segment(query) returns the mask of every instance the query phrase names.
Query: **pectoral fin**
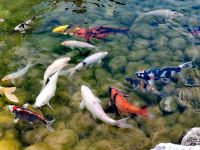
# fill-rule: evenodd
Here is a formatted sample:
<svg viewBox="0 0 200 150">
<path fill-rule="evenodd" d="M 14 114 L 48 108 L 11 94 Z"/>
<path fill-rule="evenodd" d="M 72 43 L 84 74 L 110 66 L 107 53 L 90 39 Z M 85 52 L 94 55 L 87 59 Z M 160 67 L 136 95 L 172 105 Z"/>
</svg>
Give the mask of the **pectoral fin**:
<svg viewBox="0 0 200 150">
<path fill-rule="evenodd" d="M 80 109 L 83 110 L 85 106 L 84 101 L 83 103 L 83 99 L 80 104 Z"/>
<path fill-rule="evenodd" d="M 18 98 L 13 94 L 5 93 L 5 95 L 10 101 L 15 102 L 19 102 Z"/>
<path fill-rule="evenodd" d="M 19 119 L 20 118 L 15 118 L 14 121 L 14 123 L 18 123 Z"/>
<path fill-rule="evenodd" d="M 47 104 L 54 112 L 54 110 L 51 106 L 49 102 Z"/>
<path fill-rule="evenodd" d="M 95 120 L 96 118 L 96 117 L 93 113 L 92 115 Z"/>
<path fill-rule="evenodd" d="M 97 63 L 100 64 L 101 64 L 102 61 L 100 60 L 99 59 Z"/>
<path fill-rule="evenodd" d="M 27 108 L 29 104 L 27 103 L 26 103 L 21 107 L 23 108 Z"/>
<path fill-rule="evenodd" d="M 17 82 L 13 79 L 11 79 L 11 82 L 14 86 L 16 83 Z"/>
</svg>

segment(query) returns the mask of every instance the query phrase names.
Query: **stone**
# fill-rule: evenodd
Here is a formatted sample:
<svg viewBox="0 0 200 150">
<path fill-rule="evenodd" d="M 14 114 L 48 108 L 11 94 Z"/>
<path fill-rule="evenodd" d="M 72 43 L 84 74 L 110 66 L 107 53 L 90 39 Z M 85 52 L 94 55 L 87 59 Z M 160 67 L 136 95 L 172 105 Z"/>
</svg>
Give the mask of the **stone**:
<svg viewBox="0 0 200 150">
<path fill-rule="evenodd" d="M 181 145 L 189 146 L 200 145 L 200 127 L 197 127 L 193 128 L 186 132 L 186 133 L 183 137 L 181 141 Z"/>
<path fill-rule="evenodd" d="M 171 39 L 169 43 L 169 45 L 172 49 L 176 50 L 177 49 L 181 49 L 185 48 L 186 44 L 186 43 L 185 39 L 181 38 L 174 38 L 176 39 Z"/>
<path fill-rule="evenodd" d="M 200 148 L 200 146 L 185 146 L 176 144 L 168 143 L 161 143 L 157 145 L 152 149 L 150 150 L 199 150 Z"/>
<path fill-rule="evenodd" d="M 114 57 L 110 62 L 109 65 L 108 65 L 112 72 L 113 73 L 119 72 L 117 73 L 122 72 L 124 71 L 122 71 L 123 69 L 127 64 L 127 60 L 125 56 L 118 56 Z"/>
<path fill-rule="evenodd" d="M 167 113 L 171 113 L 176 111 L 178 106 L 176 100 L 177 102 L 178 97 L 174 96 L 170 96 L 170 97 L 165 98 L 161 100 L 160 105 L 160 107 L 162 111 Z"/>
</svg>

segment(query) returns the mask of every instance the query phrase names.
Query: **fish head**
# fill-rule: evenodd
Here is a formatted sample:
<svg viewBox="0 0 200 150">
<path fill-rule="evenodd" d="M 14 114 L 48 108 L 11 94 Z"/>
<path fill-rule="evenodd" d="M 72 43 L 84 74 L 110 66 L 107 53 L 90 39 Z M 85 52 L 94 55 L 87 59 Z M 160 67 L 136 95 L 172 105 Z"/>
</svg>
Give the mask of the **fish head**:
<svg viewBox="0 0 200 150">
<path fill-rule="evenodd" d="M 70 57 L 63 57 L 65 58 L 60 58 L 59 62 L 60 60 L 60 64 L 62 64 L 66 65 L 71 59 Z"/>
<path fill-rule="evenodd" d="M 15 108 L 16 110 L 16 106 L 14 105 L 8 105 L 7 108 L 13 115 L 14 113 Z"/>
<path fill-rule="evenodd" d="M 68 46 L 69 44 L 69 42 L 67 41 L 65 41 L 60 44 L 63 46 Z"/>
<path fill-rule="evenodd" d="M 89 88 L 87 86 L 83 85 L 81 87 L 81 93 L 83 93 L 88 92 Z"/>
<path fill-rule="evenodd" d="M 134 74 L 139 78 L 144 78 L 144 75 L 145 71 L 143 70 L 141 71 L 139 71 Z"/>
<path fill-rule="evenodd" d="M 53 29 L 53 32 L 56 33 L 64 33 L 66 29 L 67 29 L 69 25 L 62 25 L 64 26 L 59 26 Z"/>
<path fill-rule="evenodd" d="M 181 13 L 176 11 L 172 11 L 171 14 L 173 17 L 182 17 L 185 16 Z"/>
<path fill-rule="evenodd" d="M 108 52 L 101 52 L 102 58 L 106 57 L 108 54 Z"/>
<path fill-rule="evenodd" d="M 113 99 L 114 95 L 120 92 L 116 89 L 112 87 L 109 87 L 108 89 L 108 93 L 111 99 Z"/>
</svg>

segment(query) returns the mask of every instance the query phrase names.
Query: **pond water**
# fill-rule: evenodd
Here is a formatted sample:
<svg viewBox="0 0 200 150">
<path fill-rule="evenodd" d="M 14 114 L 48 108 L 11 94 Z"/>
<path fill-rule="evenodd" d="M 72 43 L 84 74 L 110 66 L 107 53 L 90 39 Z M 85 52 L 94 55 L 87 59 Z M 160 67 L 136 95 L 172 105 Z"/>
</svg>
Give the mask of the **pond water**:
<svg viewBox="0 0 200 150">
<path fill-rule="evenodd" d="M 185 62 L 196 60 L 200 54 L 200 40 L 199 35 L 194 37 L 187 30 L 200 25 L 200 0 L 156 0 L 152 1 L 144 0 L 67 0 L 32 0 L 28 1 L 14 0 L 1 0 L 0 5 L 0 15 L 5 21 L 0 23 L 0 77 L 2 78 L 6 75 L 26 66 L 30 60 L 34 64 L 24 76 L 17 80 L 16 85 L 13 85 L 10 81 L 1 82 L 0 85 L 6 87 L 17 86 L 15 94 L 21 101 L 16 105 L 22 105 L 25 103 L 34 104 L 35 100 L 40 92 L 41 88 L 40 82 L 47 67 L 55 60 L 61 57 L 67 56 L 72 59 L 66 69 L 72 68 L 86 57 L 100 51 L 107 51 L 108 55 L 101 62 L 76 72 L 69 80 L 67 76 L 60 76 L 57 83 L 57 88 L 55 96 L 51 99 L 50 103 L 54 111 L 47 106 L 37 109 L 30 106 L 28 108 L 49 118 L 55 118 L 55 122 L 52 126 L 56 131 L 51 133 L 43 126 L 39 123 L 30 124 L 22 120 L 17 123 L 13 122 L 14 117 L 7 109 L 7 105 L 14 104 L 3 96 L 0 97 L 0 149 L 5 150 L 14 150 L 21 149 L 32 150 L 47 149 L 66 150 L 70 149 L 77 150 L 144 150 L 149 149 L 162 142 L 166 142 L 179 143 L 179 139 L 183 132 L 193 127 L 199 126 L 200 120 L 200 115 L 198 111 L 200 108 L 200 102 L 199 87 L 185 87 L 184 80 L 186 76 L 190 76 L 194 78 L 200 79 L 200 74 L 198 60 L 194 68 L 186 68 L 177 76 L 178 82 L 163 83 L 159 81 L 155 83 L 159 91 L 162 91 L 168 94 L 169 103 L 155 94 L 148 92 L 135 91 L 125 80 L 126 77 L 131 77 L 138 78 L 133 74 L 140 70 L 160 68 L 173 66 L 177 66 Z M 80 88 L 82 84 L 89 87 L 97 97 L 101 99 L 103 108 L 107 108 L 109 102 L 108 87 L 114 87 L 129 95 L 129 102 L 139 107 L 148 106 L 148 111 L 154 114 L 154 118 L 145 117 L 139 116 L 128 121 L 134 127 L 130 129 L 123 129 L 108 125 L 98 120 L 94 119 L 90 113 L 86 109 L 82 110 L 79 107 L 81 100 Z M 61 45 L 62 41 L 69 40 L 87 41 L 85 39 L 77 36 L 65 35 L 51 32 L 54 28 L 63 25 L 73 25 L 85 28 L 104 26 L 119 28 L 129 28 L 128 34 L 110 34 L 106 37 L 100 40 L 94 38 L 90 40 L 90 44 L 97 46 L 96 50 L 82 49 L 72 49 Z M 159 15 L 154 16 L 148 15 L 144 16 L 144 13 L 159 9 L 168 9 L 182 13 L 184 15 L 167 20 Z M 24 33 L 10 33 L 16 26 L 34 16 L 40 16 L 40 18 L 36 19 L 31 26 L 31 30 Z M 125 117 L 123 116 L 119 117 L 112 113 L 107 113 L 111 118 L 118 119 Z M 169 104 L 170 112 L 167 112 L 164 107 Z M 178 98 L 182 93 L 182 98 Z"/>
</svg>

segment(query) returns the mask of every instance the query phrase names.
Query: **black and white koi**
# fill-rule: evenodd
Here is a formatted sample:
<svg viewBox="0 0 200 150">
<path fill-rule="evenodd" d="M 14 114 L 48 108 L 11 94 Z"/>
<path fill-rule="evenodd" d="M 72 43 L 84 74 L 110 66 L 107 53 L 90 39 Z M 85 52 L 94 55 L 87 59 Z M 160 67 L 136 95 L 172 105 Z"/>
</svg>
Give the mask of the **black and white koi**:
<svg viewBox="0 0 200 150">
<path fill-rule="evenodd" d="M 139 71 L 134 74 L 139 78 L 143 79 L 149 82 L 149 83 L 152 87 L 154 84 L 154 80 L 158 80 L 162 79 L 167 81 L 170 80 L 168 79 L 173 80 L 174 75 L 182 71 L 183 68 L 192 68 L 193 66 L 192 67 L 192 62 L 188 62 L 181 64 L 175 67 L 167 67 L 160 69 L 151 69 Z"/>
<path fill-rule="evenodd" d="M 33 123 L 38 121 L 42 123 L 42 124 L 46 126 L 49 131 L 54 131 L 54 130 L 51 126 L 54 122 L 55 120 L 54 119 L 50 121 L 49 121 L 42 116 L 35 112 L 31 111 L 25 108 L 29 107 L 28 106 L 28 104 L 24 104 L 22 107 L 15 105 L 8 105 L 7 107 L 10 112 L 15 115 L 14 123 L 15 122 L 16 124 L 19 120 L 20 119 L 24 120 L 30 123 L 30 124 L 34 124 Z"/>
</svg>

